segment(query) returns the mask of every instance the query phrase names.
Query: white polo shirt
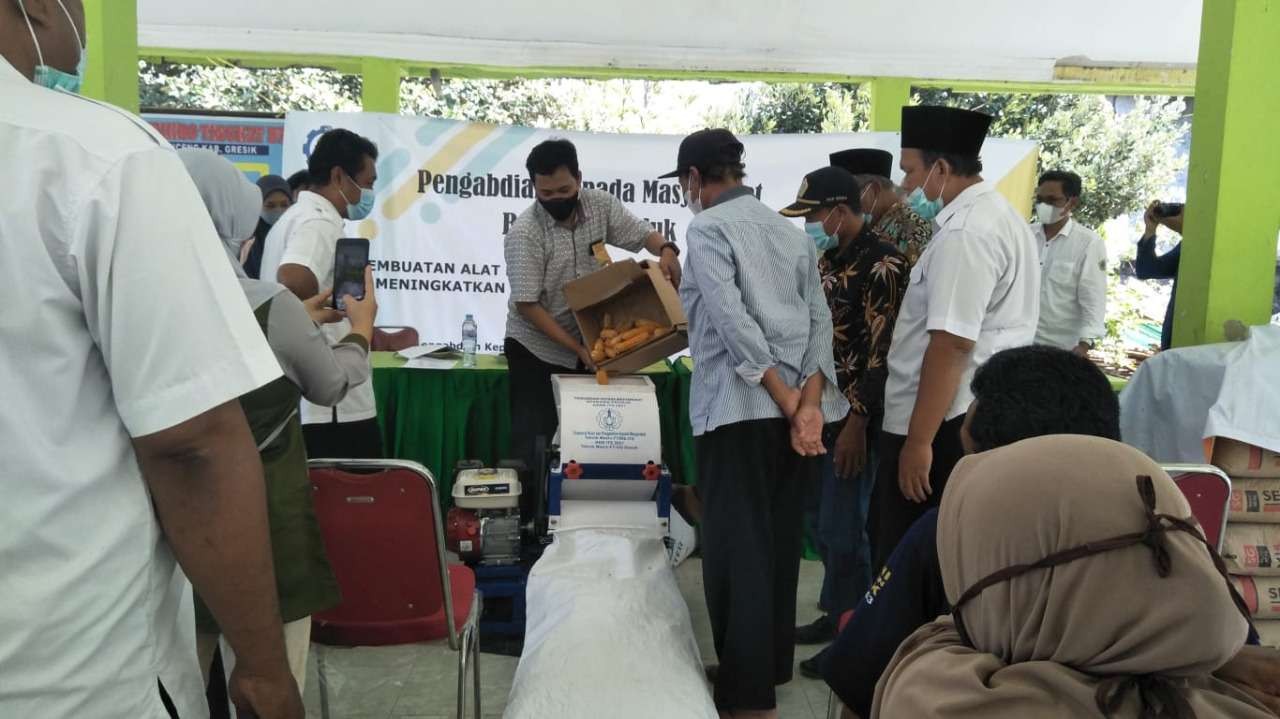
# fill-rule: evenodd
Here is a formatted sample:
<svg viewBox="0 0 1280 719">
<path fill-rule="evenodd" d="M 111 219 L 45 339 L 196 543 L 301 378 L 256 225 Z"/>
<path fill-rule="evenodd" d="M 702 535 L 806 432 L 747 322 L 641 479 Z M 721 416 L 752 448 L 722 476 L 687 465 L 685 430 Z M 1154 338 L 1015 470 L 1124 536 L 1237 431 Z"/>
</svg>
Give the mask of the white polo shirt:
<svg viewBox="0 0 1280 719">
<path fill-rule="evenodd" d="M 272 228 L 267 237 L 261 267 L 261 277 L 275 281 L 279 267 L 284 264 L 297 264 L 308 268 L 315 275 L 321 292 L 332 288 L 337 241 L 344 236 L 345 222 L 329 200 L 315 193 L 305 191 L 298 194 L 298 199 Z M 335 408 L 317 405 L 303 400 L 301 406 L 301 420 L 305 424 L 360 421 L 376 417 L 376 407 L 372 382 L 365 382 L 350 389 L 345 397 Z M 352 324 L 345 319 L 339 322 L 321 326 L 325 336 L 334 344 L 350 334 Z"/>
<path fill-rule="evenodd" d="M 6 306 L 0 318 L 0 458 L 4 496 L 0 504 L 0 717 L 164 719 L 156 680 L 162 676 L 185 718 L 204 715 L 188 584 L 179 572 L 159 525 L 130 440 L 172 427 L 277 378 L 281 372 L 250 310 L 196 189 L 172 149 L 142 121 L 118 109 L 35 86 L 0 57 L 0 151 L 7 168 L 0 176 L 0 267 L 5 268 Z"/>
<path fill-rule="evenodd" d="M 888 360 L 889 373 L 885 393 L 884 431 L 906 436 L 915 404 L 920 372 L 931 331 L 943 331 L 976 342 L 967 367 L 945 418 L 949 420 L 964 414 L 972 400 L 970 385 L 974 371 L 997 351 L 1033 342 L 1039 310 L 1039 262 L 1035 240 L 1024 218 L 986 181 L 967 188 L 940 212 L 935 221 L 938 230 L 912 270 L 908 289 L 896 323 Z"/>
<path fill-rule="evenodd" d="M 1040 313 L 1035 343 L 1071 350 L 1082 341 L 1091 342 L 1106 335 L 1105 324 L 1107 252 L 1104 240 L 1097 233 L 1069 218 L 1066 223 L 1052 239 L 1046 240 L 1044 226 L 1038 222 L 1031 225 L 1040 252 L 1041 278 Z"/>
</svg>

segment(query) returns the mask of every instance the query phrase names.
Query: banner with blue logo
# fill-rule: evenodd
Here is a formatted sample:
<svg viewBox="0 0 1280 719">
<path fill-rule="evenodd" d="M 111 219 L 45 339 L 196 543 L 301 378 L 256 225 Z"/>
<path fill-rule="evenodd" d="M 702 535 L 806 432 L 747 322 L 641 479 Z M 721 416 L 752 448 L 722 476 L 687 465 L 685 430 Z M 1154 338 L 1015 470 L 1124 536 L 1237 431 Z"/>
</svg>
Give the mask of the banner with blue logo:
<svg viewBox="0 0 1280 719">
<path fill-rule="evenodd" d="M 513 221 L 535 202 L 532 183 L 524 166 L 528 153 L 540 141 L 564 137 L 576 144 L 584 186 L 613 194 L 635 215 L 646 220 L 666 239 L 683 246 L 691 215 L 676 179 L 658 179 L 675 165 L 680 136 L 589 133 L 472 123 L 435 118 L 367 113 L 289 113 L 286 118 L 283 173 L 304 169 L 314 143 L 329 129 L 346 128 L 371 140 L 379 147 L 375 209 L 365 220 L 347 224 L 347 235 L 369 238 L 380 312 L 379 325 L 414 326 L 425 343 L 459 344 L 464 316 L 473 314 L 478 324 L 480 353 L 498 354 L 502 350 L 509 292 L 504 250 L 505 236 Z M 791 203 L 805 174 L 827 164 L 830 152 L 855 147 L 878 147 L 897 153 L 900 138 L 894 133 L 743 135 L 748 186 L 770 207 L 779 208 Z M 1034 188 L 1037 151 L 1034 141 L 990 139 L 982 149 L 987 178 L 1028 213 Z M 616 260 L 627 253 L 609 248 Z M 584 264 L 580 275 L 594 270 Z"/>
<path fill-rule="evenodd" d="M 211 150 L 229 159 L 253 181 L 266 174 L 282 174 L 284 123 L 282 119 L 146 113 L 141 116 L 176 148 L 201 148 Z"/>
</svg>

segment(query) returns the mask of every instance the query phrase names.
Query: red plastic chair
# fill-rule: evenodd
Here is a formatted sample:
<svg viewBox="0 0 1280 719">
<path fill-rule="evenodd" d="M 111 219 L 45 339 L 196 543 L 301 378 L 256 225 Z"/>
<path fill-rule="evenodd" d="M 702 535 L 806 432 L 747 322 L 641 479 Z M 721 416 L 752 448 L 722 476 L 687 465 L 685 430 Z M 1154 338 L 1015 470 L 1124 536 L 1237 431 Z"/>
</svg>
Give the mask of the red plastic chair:
<svg viewBox="0 0 1280 719">
<path fill-rule="evenodd" d="M 1187 499 L 1194 517 L 1204 531 L 1206 537 L 1216 549 L 1221 549 L 1226 527 L 1231 495 L 1231 479 L 1214 465 L 1173 464 L 1161 466 L 1173 479 Z"/>
<path fill-rule="evenodd" d="M 398 351 L 417 346 L 419 342 L 419 336 L 415 328 L 404 326 L 376 326 L 374 331 L 370 347 L 371 351 Z"/>
<path fill-rule="evenodd" d="M 342 604 L 313 616 L 312 641 L 322 645 L 346 646 L 406 644 L 447 638 L 451 648 L 459 651 L 457 717 L 464 718 L 466 707 L 465 679 L 469 670 L 473 676 L 474 716 L 481 716 L 480 697 L 478 616 L 481 603 L 472 569 L 447 562 L 439 496 L 433 475 L 420 464 L 398 460 L 360 460 L 316 459 L 309 462 L 314 504 L 328 557 L 342 594 Z M 316 653 L 321 675 L 321 716 L 329 718 L 329 706 L 322 650 Z"/>
</svg>

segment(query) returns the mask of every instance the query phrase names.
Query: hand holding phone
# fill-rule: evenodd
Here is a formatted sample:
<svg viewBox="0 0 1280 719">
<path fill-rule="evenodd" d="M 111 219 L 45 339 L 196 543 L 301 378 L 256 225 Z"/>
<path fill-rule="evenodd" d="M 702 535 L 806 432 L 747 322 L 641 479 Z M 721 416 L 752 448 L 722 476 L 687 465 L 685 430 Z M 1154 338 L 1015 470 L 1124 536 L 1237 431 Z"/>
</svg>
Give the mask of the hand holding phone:
<svg viewBox="0 0 1280 719">
<path fill-rule="evenodd" d="M 344 299 L 348 295 L 360 300 L 365 297 L 365 269 L 369 262 L 369 240 L 362 238 L 343 238 L 338 241 L 335 256 L 333 285 L 333 306 L 340 311 L 346 310 Z"/>
</svg>

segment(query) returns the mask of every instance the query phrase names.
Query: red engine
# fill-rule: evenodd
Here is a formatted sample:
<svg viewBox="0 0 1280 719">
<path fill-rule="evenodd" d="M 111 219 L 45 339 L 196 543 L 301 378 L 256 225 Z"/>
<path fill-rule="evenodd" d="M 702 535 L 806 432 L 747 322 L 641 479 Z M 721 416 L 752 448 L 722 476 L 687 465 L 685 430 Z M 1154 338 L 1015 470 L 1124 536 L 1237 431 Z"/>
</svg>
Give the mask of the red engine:
<svg viewBox="0 0 1280 719">
<path fill-rule="evenodd" d="M 476 511 L 454 507 L 448 511 L 445 529 L 446 545 L 448 549 L 456 553 L 465 561 L 477 561 L 482 557 L 481 528 L 481 523 Z"/>
</svg>

